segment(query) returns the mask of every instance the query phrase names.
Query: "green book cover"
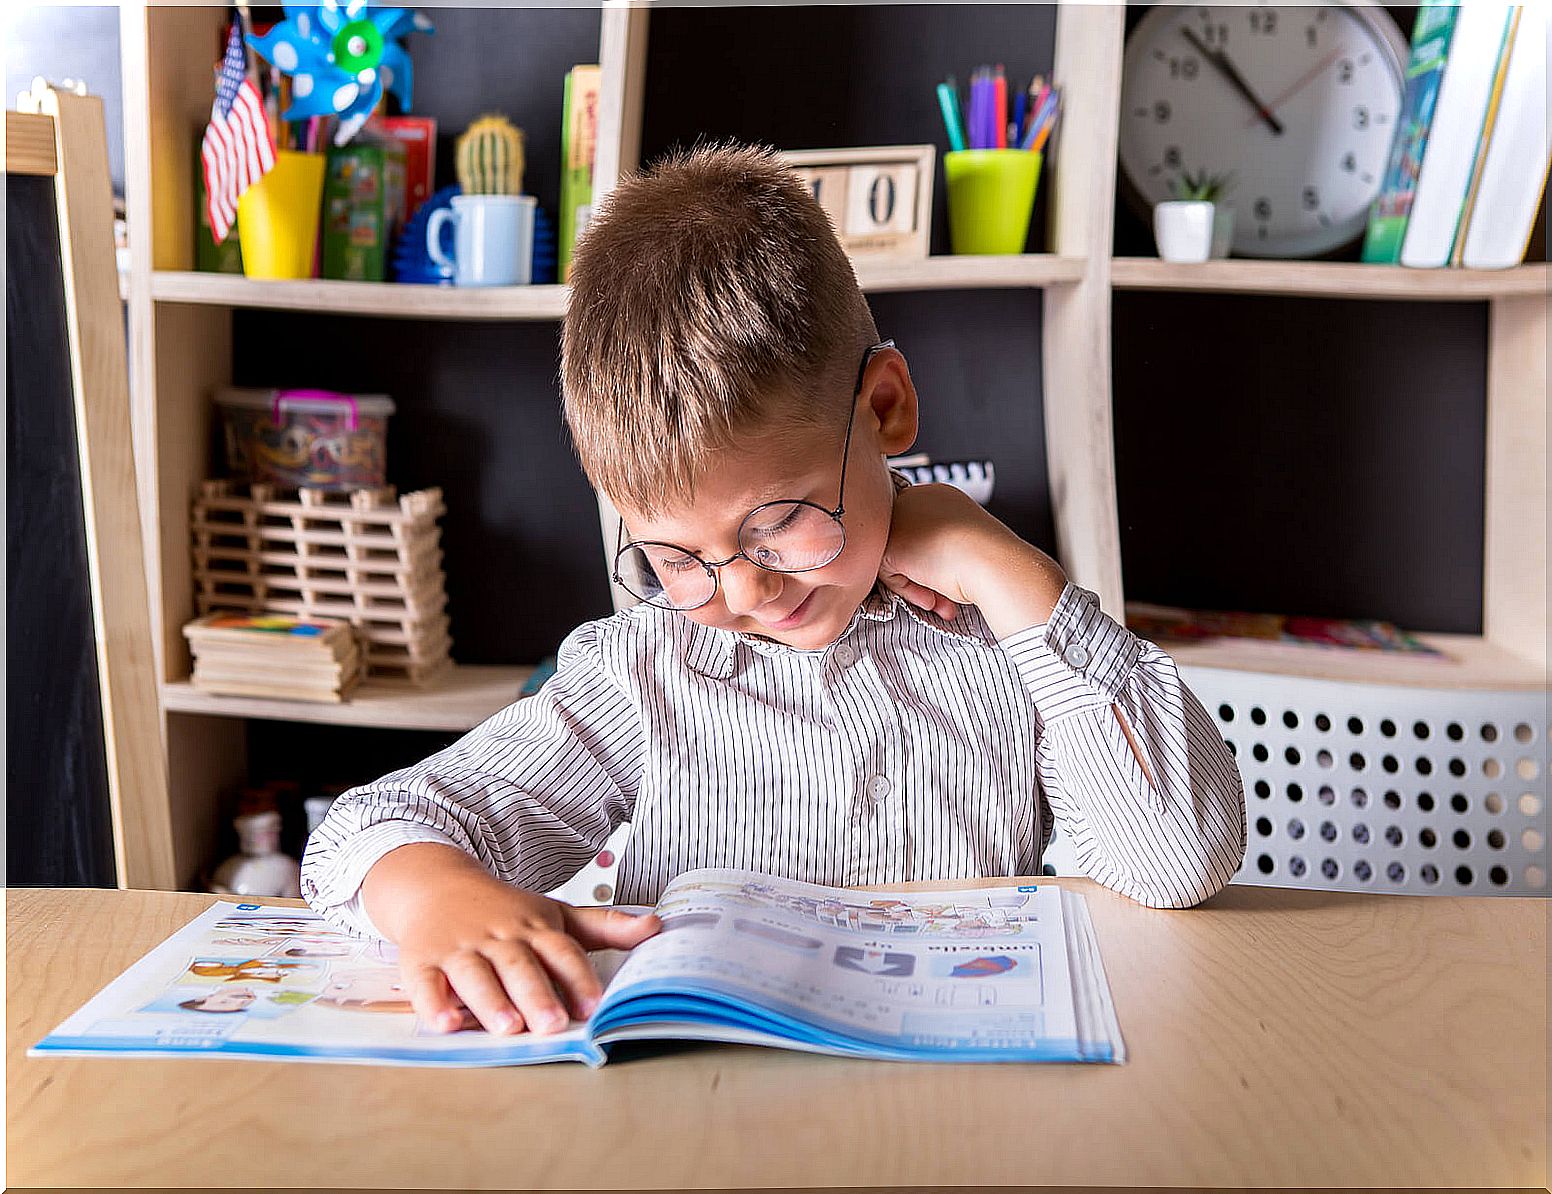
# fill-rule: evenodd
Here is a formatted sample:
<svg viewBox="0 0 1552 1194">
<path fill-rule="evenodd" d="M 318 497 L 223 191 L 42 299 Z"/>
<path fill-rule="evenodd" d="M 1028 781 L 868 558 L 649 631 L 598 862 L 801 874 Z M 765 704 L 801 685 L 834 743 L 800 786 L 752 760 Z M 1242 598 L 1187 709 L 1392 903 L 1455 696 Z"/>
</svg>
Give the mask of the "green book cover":
<svg viewBox="0 0 1552 1194">
<path fill-rule="evenodd" d="M 1406 229 L 1421 170 L 1456 21 L 1457 8 L 1454 4 L 1430 3 L 1420 9 L 1415 22 L 1406 77 L 1406 88 L 1394 141 L 1379 192 L 1372 206 L 1361 258 L 1363 262 L 1393 264 L 1399 262 Z"/>
<path fill-rule="evenodd" d="M 558 239 L 559 280 L 568 281 L 573 246 L 591 214 L 601 71 L 597 65 L 575 66 L 566 76 L 563 105 Z"/>
<path fill-rule="evenodd" d="M 390 214 L 384 149 L 376 145 L 356 143 L 329 150 L 323 202 L 321 276 L 330 279 L 357 281 L 384 281 Z"/>
</svg>

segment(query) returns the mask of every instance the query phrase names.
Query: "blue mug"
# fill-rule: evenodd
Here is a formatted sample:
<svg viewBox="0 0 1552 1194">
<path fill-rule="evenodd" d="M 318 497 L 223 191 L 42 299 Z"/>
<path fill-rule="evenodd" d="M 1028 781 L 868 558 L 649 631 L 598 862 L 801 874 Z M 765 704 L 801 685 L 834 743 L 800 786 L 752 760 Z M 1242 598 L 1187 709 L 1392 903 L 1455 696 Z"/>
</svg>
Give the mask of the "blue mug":
<svg viewBox="0 0 1552 1194">
<path fill-rule="evenodd" d="M 433 260 L 453 273 L 456 286 L 506 286 L 530 283 L 536 197 L 525 195 L 474 195 L 454 195 L 451 207 L 434 210 L 426 226 L 427 250 Z M 450 220 L 454 223 L 454 254 L 450 259 L 441 247 L 442 226 Z"/>
</svg>

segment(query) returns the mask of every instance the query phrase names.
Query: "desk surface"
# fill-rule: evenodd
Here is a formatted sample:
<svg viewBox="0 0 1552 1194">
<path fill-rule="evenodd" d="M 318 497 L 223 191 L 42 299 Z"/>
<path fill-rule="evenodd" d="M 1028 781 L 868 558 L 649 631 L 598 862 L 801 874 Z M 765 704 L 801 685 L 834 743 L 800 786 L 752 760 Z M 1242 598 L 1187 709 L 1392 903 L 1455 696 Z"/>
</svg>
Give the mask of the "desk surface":
<svg viewBox="0 0 1552 1194">
<path fill-rule="evenodd" d="M 1131 1060 L 1126 1066 L 911 1064 L 841 1060 L 758 1048 L 697 1045 L 650 1050 L 593 1071 L 575 1064 L 463 1071 L 205 1060 L 28 1059 L 24 1051 L 138 957 L 209 904 L 208 895 L 88 890 L 14 890 L 8 893 L 7 1107 L 9 1180 L 16 1185 L 566 1188 L 1024 1184 L 1226 1186 L 1544 1186 L 1546 1182 L 1546 903 L 1525 899 L 1371 896 L 1233 886 L 1194 911 L 1148 910 L 1084 879 L 1059 880 L 1087 896 Z"/>
</svg>

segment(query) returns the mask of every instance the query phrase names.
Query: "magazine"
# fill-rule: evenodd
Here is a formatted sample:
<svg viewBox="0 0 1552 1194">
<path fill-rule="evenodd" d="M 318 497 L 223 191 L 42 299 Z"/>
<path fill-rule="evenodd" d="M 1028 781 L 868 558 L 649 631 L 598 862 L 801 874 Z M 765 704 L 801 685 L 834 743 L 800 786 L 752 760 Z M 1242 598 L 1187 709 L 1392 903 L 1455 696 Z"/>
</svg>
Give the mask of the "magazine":
<svg viewBox="0 0 1552 1194">
<path fill-rule="evenodd" d="M 819 886 L 743 871 L 705 868 L 673 879 L 655 908 L 664 930 L 630 951 L 597 951 L 590 955 L 606 990 L 592 1017 L 556 1034 L 491 1034 L 476 1028 L 446 1034 L 421 1025 L 401 984 L 393 945 L 346 935 L 310 910 L 258 903 L 217 903 L 155 948 L 30 1050 L 30 1055 L 199 1056 L 445 1066 L 495 1066 L 566 1060 L 603 1065 L 613 1042 L 670 1039 L 745 1043 L 857 1057 L 922 1061 L 1124 1062 L 1126 1054 L 1083 897 L 1048 883 L 892 894 Z"/>
</svg>

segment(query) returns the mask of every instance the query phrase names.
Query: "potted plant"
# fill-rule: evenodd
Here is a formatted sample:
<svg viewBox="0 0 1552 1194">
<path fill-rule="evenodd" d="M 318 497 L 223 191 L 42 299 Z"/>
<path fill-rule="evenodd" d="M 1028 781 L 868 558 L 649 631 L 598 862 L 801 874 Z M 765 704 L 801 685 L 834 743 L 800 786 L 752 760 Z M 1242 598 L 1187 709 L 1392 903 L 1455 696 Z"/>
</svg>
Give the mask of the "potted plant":
<svg viewBox="0 0 1552 1194">
<path fill-rule="evenodd" d="M 1194 263 L 1227 256 L 1233 229 L 1233 209 L 1220 202 L 1232 185 L 1232 175 L 1211 174 L 1203 170 L 1196 173 L 1184 172 L 1172 181 L 1171 188 L 1175 198 L 1158 204 L 1154 210 L 1154 230 L 1160 256 L 1167 261 Z"/>
</svg>

